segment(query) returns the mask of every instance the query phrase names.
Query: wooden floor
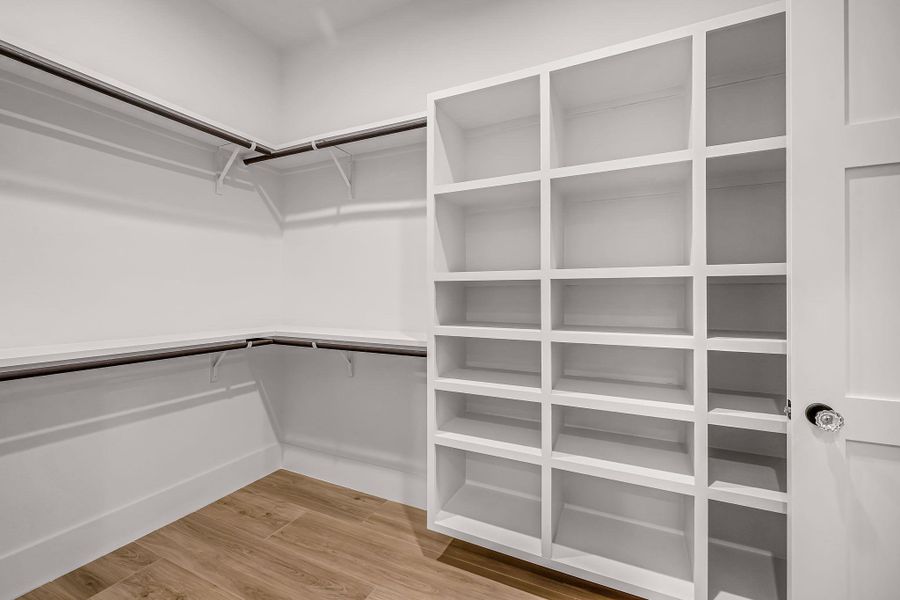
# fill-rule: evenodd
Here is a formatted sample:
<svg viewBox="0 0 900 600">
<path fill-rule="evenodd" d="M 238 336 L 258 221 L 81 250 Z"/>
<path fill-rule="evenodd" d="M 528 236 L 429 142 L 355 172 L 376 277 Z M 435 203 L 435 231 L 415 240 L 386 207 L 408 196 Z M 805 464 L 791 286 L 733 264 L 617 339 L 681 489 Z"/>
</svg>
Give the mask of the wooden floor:
<svg viewBox="0 0 900 600">
<path fill-rule="evenodd" d="M 330 599 L 383 600 L 448 599 L 523 600 L 534 599 L 589 600 L 634 598 L 428 531 L 423 511 L 285 471 L 278 471 L 206 507 L 47 584 L 21 597 L 27 600 L 235 600 Z"/>
</svg>

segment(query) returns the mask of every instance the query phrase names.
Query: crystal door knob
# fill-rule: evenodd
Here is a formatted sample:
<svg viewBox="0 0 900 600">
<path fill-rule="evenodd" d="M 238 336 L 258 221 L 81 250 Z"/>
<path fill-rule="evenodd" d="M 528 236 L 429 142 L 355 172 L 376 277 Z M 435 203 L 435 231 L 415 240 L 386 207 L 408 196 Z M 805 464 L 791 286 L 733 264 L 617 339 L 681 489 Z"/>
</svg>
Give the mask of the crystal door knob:
<svg viewBox="0 0 900 600">
<path fill-rule="evenodd" d="M 808 421 L 817 427 L 825 431 L 831 432 L 835 432 L 842 428 L 845 422 L 844 417 L 827 405 L 816 403 L 808 406 L 805 412 Z"/>
</svg>

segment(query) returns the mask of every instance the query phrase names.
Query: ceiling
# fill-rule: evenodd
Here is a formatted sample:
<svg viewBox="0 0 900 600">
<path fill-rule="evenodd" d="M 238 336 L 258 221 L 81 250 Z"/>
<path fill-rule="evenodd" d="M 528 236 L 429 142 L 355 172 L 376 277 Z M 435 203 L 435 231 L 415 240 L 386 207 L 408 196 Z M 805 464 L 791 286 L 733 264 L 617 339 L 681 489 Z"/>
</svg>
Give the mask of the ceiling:
<svg viewBox="0 0 900 600">
<path fill-rule="evenodd" d="M 305 43 L 320 39 L 337 39 L 341 30 L 407 3 L 413 0 L 207 0 L 213 5 L 256 34 L 281 47 Z"/>
</svg>

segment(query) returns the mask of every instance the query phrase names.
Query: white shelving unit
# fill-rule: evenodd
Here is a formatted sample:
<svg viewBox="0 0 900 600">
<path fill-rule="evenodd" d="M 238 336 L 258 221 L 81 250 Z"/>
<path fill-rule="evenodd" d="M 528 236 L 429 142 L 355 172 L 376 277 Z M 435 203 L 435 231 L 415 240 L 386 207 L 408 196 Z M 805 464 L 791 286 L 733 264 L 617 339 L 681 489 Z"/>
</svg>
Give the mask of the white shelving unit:
<svg viewBox="0 0 900 600">
<path fill-rule="evenodd" d="M 428 418 L 428 516 L 432 529 L 646 598 L 692 600 L 785 600 L 787 486 L 787 223 L 785 6 L 780 2 L 498 78 L 432 94 L 429 98 L 429 216 L 428 255 L 432 325 L 429 337 Z"/>
</svg>

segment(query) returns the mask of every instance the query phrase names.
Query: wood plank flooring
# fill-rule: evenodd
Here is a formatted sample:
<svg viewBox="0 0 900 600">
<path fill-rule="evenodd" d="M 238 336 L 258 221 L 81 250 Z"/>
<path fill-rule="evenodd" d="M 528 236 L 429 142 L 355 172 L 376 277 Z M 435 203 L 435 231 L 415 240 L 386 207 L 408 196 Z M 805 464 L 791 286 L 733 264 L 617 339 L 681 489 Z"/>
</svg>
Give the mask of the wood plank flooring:
<svg viewBox="0 0 900 600">
<path fill-rule="evenodd" d="M 204 508 L 20 597 L 24 600 L 382 600 L 457 599 L 488 600 L 622 600 L 635 598 L 426 530 L 424 511 L 282 470 L 276 472 Z"/>
</svg>

